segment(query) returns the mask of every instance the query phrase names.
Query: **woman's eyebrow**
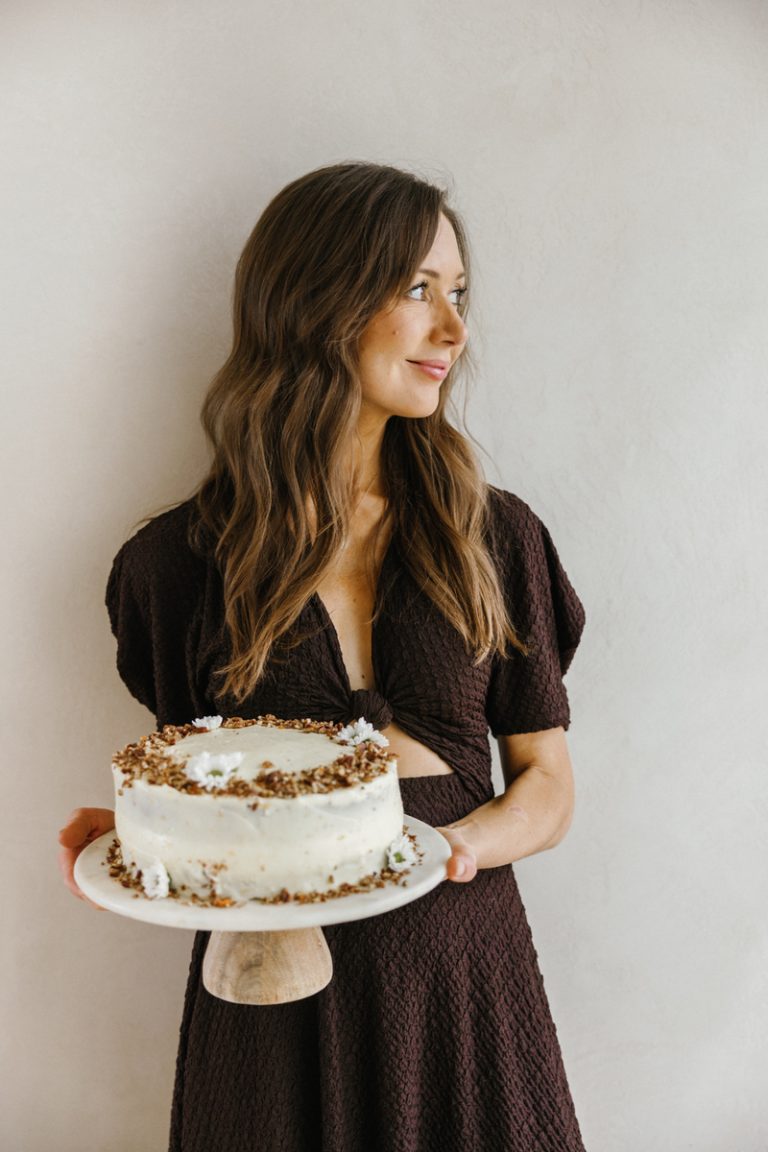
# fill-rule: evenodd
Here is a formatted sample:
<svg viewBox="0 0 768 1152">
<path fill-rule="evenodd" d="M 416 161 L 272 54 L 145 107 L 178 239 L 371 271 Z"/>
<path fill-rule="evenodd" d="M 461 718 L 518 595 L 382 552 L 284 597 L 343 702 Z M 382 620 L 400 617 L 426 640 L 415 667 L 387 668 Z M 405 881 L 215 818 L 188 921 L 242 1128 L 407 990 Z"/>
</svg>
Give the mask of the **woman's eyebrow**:
<svg viewBox="0 0 768 1152">
<path fill-rule="evenodd" d="M 433 270 L 425 268 L 419 268 L 419 274 L 423 274 L 431 278 L 437 279 L 441 278 L 439 273 Z M 456 274 L 455 279 L 466 279 L 466 274 L 464 270 L 461 270 Z"/>
</svg>

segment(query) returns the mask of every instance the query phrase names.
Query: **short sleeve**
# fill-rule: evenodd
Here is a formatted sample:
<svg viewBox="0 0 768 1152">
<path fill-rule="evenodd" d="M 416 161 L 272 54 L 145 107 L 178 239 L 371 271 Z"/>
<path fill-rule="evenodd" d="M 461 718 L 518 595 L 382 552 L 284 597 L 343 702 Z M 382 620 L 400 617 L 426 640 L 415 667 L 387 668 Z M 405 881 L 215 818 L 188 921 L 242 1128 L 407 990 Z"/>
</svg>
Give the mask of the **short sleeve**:
<svg viewBox="0 0 768 1152">
<path fill-rule="evenodd" d="M 114 560 L 107 584 L 106 603 L 113 632 L 117 641 L 117 666 L 119 674 L 131 693 L 155 715 L 159 727 L 167 723 L 184 723 L 201 714 L 191 671 L 190 644 L 198 596 L 199 579 L 194 559 L 184 537 L 180 538 L 171 514 L 165 514 L 149 524 L 121 548 Z"/>
<path fill-rule="evenodd" d="M 494 736 L 533 732 L 561 726 L 567 730 L 570 722 L 569 704 L 563 677 L 570 665 L 581 637 L 585 621 L 585 610 L 565 572 L 548 529 L 524 501 L 508 493 L 496 493 L 492 504 L 496 504 L 495 547 L 509 616 L 518 636 L 530 648 L 527 657 L 510 645 L 505 656 L 497 655 L 493 659 L 486 710 L 489 725 Z"/>
</svg>

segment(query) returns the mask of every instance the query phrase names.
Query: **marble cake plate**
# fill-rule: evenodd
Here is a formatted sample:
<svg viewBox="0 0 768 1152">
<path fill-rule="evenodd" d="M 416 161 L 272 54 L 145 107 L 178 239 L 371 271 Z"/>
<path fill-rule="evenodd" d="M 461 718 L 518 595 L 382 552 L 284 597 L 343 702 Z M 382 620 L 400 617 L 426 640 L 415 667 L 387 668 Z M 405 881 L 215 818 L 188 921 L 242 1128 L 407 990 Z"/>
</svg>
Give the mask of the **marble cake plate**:
<svg viewBox="0 0 768 1152">
<path fill-rule="evenodd" d="M 96 840 L 81 852 L 75 863 L 74 877 L 82 891 L 95 903 L 105 909 L 130 918 L 161 926 L 207 931 L 236 932 L 269 932 L 325 926 L 367 918 L 393 910 L 428 893 L 446 878 L 446 864 L 452 852 L 447 840 L 430 825 L 406 815 L 404 822 L 406 831 L 414 835 L 422 856 L 400 883 L 389 882 L 382 888 L 335 898 L 319 903 L 262 904 L 256 901 L 227 908 L 217 908 L 183 902 L 178 899 L 151 899 L 132 889 L 125 888 L 108 873 L 107 853 L 115 837 L 114 829 Z"/>
</svg>

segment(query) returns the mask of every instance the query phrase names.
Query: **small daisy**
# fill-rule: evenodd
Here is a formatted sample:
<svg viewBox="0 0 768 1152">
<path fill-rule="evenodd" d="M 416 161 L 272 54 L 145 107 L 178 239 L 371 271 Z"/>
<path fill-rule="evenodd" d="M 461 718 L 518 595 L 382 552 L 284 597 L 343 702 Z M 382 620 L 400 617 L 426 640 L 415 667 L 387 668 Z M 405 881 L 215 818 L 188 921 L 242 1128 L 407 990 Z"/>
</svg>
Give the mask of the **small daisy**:
<svg viewBox="0 0 768 1152">
<path fill-rule="evenodd" d="M 354 745 L 358 745 L 365 742 L 369 742 L 382 747 L 389 747 L 389 740 L 361 716 L 358 720 L 341 729 L 335 738 L 339 742 Z"/>
</svg>

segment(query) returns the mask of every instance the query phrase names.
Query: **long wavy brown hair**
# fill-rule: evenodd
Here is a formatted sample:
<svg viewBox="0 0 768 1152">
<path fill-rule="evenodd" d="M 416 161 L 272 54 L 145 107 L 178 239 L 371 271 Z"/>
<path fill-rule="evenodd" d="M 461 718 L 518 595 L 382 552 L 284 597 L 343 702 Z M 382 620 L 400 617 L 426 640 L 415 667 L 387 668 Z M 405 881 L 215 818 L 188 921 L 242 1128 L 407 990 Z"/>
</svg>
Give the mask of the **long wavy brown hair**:
<svg viewBox="0 0 768 1152">
<path fill-rule="evenodd" d="M 225 620 L 231 644 L 231 660 L 222 670 L 222 690 L 241 702 L 257 684 L 274 643 L 287 635 L 344 545 L 353 508 L 356 477 L 349 467 L 361 401 L 357 370 L 358 341 L 370 319 L 406 289 L 435 238 L 441 213 L 452 223 L 467 274 L 469 257 L 464 227 L 438 187 L 394 167 L 354 162 L 321 168 L 289 184 L 271 201 L 257 223 L 238 262 L 234 292 L 234 339 L 231 353 L 213 381 L 203 406 L 202 423 L 213 447 L 212 468 L 198 491 L 199 533 L 214 540 L 224 588 Z M 509 643 L 525 652 L 508 619 L 496 571 L 486 545 L 487 489 L 468 441 L 445 416 L 456 367 L 442 384 L 439 405 L 432 416 L 415 419 L 390 417 L 384 433 L 381 462 L 388 525 L 403 565 L 465 640 L 478 662 Z"/>
</svg>

